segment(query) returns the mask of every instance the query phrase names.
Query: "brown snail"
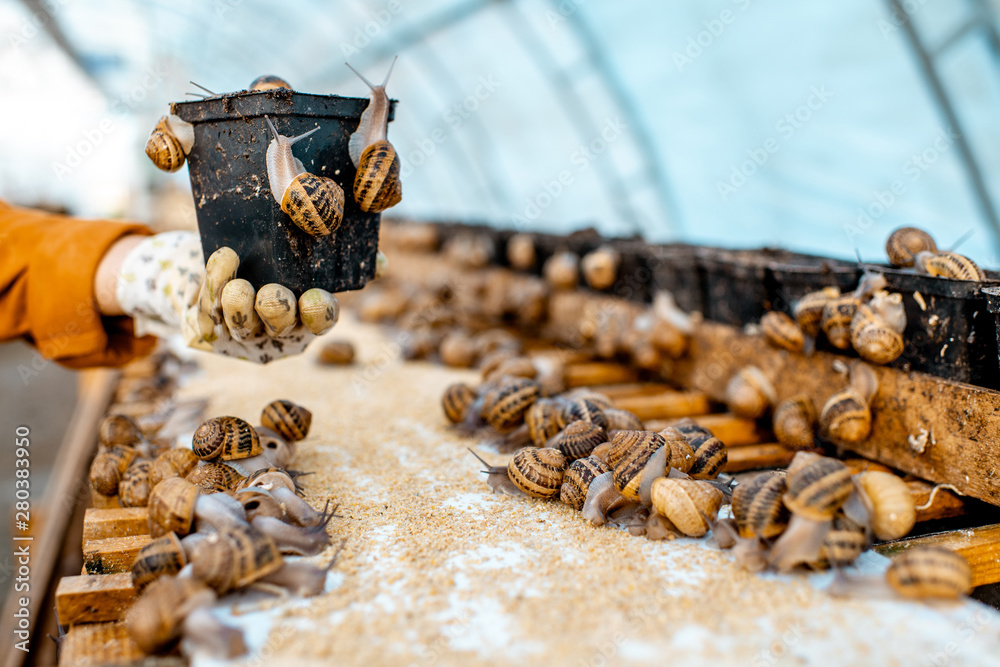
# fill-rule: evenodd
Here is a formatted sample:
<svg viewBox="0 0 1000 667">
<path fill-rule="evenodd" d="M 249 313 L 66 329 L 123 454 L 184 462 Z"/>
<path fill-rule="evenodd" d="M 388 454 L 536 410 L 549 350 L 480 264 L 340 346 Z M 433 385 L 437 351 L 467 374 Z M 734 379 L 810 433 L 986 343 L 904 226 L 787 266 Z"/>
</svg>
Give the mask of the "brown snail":
<svg viewBox="0 0 1000 667">
<path fill-rule="evenodd" d="M 280 469 L 273 468 L 259 470 L 245 479 L 239 481 L 235 488 L 240 490 L 255 489 L 265 490 L 280 502 L 287 516 L 294 522 L 301 526 L 308 527 L 313 527 L 326 524 L 332 515 L 315 510 L 298 495 L 296 483 L 289 473 Z"/>
<path fill-rule="evenodd" d="M 90 483 L 93 490 L 102 495 L 110 497 L 118 494 L 120 482 L 137 454 L 133 447 L 113 446 L 99 451 L 92 462 L 90 470 Z"/>
<path fill-rule="evenodd" d="M 783 496 L 786 490 L 786 474 L 772 471 L 759 473 L 744 481 L 735 488 L 732 495 L 732 507 L 733 517 L 740 535 L 746 538 L 759 537 L 768 539 L 779 536 L 789 524 L 789 513 L 783 502 Z"/>
<path fill-rule="evenodd" d="M 220 594 L 245 586 L 281 568 L 283 560 L 276 543 L 264 533 L 252 527 L 223 529 L 198 542 L 194 547 L 191 560 L 193 567 L 192 574 L 195 579 L 209 586 Z"/>
<path fill-rule="evenodd" d="M 169 449 L 163 452 L 154 459 L 148 472 L 148 481 L 150 489 L 154 488 L 161 480 L 173 477 L 183 477 L 194 467 L 198 464 L 199 460 L 192 450 L 182 447 Z"/>
<path fill-rule="evenodd" d="M 840 290 L 836 287 L 826 287 L 821 290 L 809 293 L 802 297 L 795 305 L 793 309 L 793 315 L 796 321 L 805 334 L 814 338 L 819 334 L 824 310 L 828 302 L 840 297 Z"/>
<path fill-rule="evenodd" d="M 439 355 L 442 363 L 448 366 L 460 368 L 467 368 L 472 366 L 476 359 L 474 342 L 466 332 L 459 330 L 454 330 L 445 335 L 439 346 Z"/>
<path fill-rule="evenodd" d="M 850 335 L 852 322 L 859 304 L 859 300 L 853 293 L 839 296 L 828 301 L 824 308 L 821 323 L 821 327 L 827 338 L 834 347 L 843 350 L 849 349 L 851 342 Z"/>
<path fill-rule="evenodd" d="M 182 633 L 189 630 L 185 620 L 197 610 L 213 604 L 216 599 L 215 593 L 202 583 L 186 577 L 168 576 L 156 580 L 147 586 L 143 593 L 129 609 L 125 617 L 125 624 L 130 637 L 144 653 L 151 654 L 165 650 L 175 643 Z M 234 656 L 244 653 L 246 649 L 240 636 Z M 212 630 L 217 629 L 220 624 L 209 614 Z"/>
<path fill-rule="evenodd" d="M 213 493 L 229 491 L 235 488 L 238 482 L 245 478 L 237 470 L 219 461 L 207 461 L 193 469 L 183 478 L 198 487 L 201 493 Z"/>
<path fill-rule="evenodd" d="M 603 429 L 608 428 L 608 420 L 601 407 L 598 401 L 583 396 L 579 396 L 571 399 L 564 399 L 562 411 L 562 417 L 565 423 L 569 424 L 576 421 L 586 421 L 594 424 Z"/>
<path fill-rule="evenodd" d="M 538 369 L 530 358 L 523 356 L 514 356 L 503 360 L 498 364 L 495 367 L 489 375 L 483 377 L 487 381 L 498 379 L 504 376 L 521 377 L 532 379 L 538 377 Z"/>
<path fill-rule="evenodd" d="M 290 90 L 294 90 L 290 84 L 280 77 L 273 75 L 262 75 L 255 79 L 250 85 L 248 90 L 253 91 L 263 91 L 282 88 Z"/>
<path fill-rule="evenodd" d="M 452 424 L 461 424 L 465 418 L 467 411 L 476 398 L 476 392 L 472 387 L 464 383 L 456 383 L 447 387 L 442 397 L 442 407 L 445 415 Z"/>
<path fill-rule="evenodd" d="M 788 447 L 799 449 L 808 449 L 814 446 L 814 439 L 817 414 L 811 398 L 803 394 L 792 397 L 781 402 L 775 409 L 773 419 L 773 429 L 778 442 Z"/>
<path fill-rule="evenodd" d="M 614 408 L 607 408 L 602 410 L 607 420 L 607 428 L 609 436 L 613 437 L 614 431 L 623 430 L 643 430 L 643 422 L 633 413 L 625 410 Z"/>
<path fill-rule="evenodd" d="M 695 465 L 696 459 L 695 450 L 686 436 L 673 427 L 668 427 L 659 433 L 665 440 L 671 451 L 669 461 L 669 466 L 683 473 L 689 473 Z M 707 469 L 708 461 L 703 459 L 701 469 Z"/>
<path fill-rule="evenodd" d="M 146 507 L 151 488 L 149 482 L 149 473 L 152 462 L 147 460 L 134 461 L 123 474 L 118 489 L 119 501 L 122 507 Z"/>
<path fill-rule="evenodd" d="M 836 568 L 843 568 L 853 563 L 867 547 L 867 540 L 863 528 L 844 516 L 838 515 L 834 519 L 832 524 L 824 539 L 819 551 L 818 558 L 819 563 L 827 563 Z"/>
<path fill-rule="evenodd" d="M 216 529 L 245 522 L 245 513 L 237 501 L 227 494 L 220 493 L 201 495 L 197 486 L 180 477 L 173 477 L 160 482 L 151 492 L 148 504 L 149 527 L 151 537 L 158 537 L 170 532 L 175 532 L 180 536 L 186 535 L 200 525 Z"/>
<path fill-rule="evenodd" d="M 493 492 L 499 492 L 511 495 L 526 495 L 530 497 L 547 499 L 559 496 L 564 475 L 569 463 L 558 449 L 526 447 L 516 451 L 506 466 L 491 466 L 474 452 L 469 450 L 486 468 L 483 472 L 488 474 L 487 483 Z"/>
<path fill-rule="evenodd" d="M 386 138 L 390 102 L 385 89 L 396 61 L 395 57 L 383 82 L 377 86 L 368 81 L 363 75 L 348 64 L 348 66 L 371 90 L 370 103 L 362 115 L 358 128 L 349 138 L 349 154 L 357 170 L 353 188 L 355 200 L 363 212 L 377 213 L 396 205 L 403 198 L 400 180 L 400 160 L 393 146 Z"/>
<path fill-rule="evenodd" d="M 323 344 L 318 355 L 317 359 L 320 363 L 330 365 L 348 365 L 353 363 L 356 355 L 354 345 L 348 341 L 331 340 Z"/>
<path fill-rule="evenodd" d="M 912 530 L 916 520 L 916 512 L 911 491 L 904 481 L 892 473 L 876 471 L 865 471 L 858 476 L 857 480 L 871 504 L 871 529 L 876 538 L 885 541 L 898 539 L 904 537 Z"/>
<path fill-rule="evenodd" d="M 548 440 L 560 432 L 567 425 L 563 419 L 561 406 L 555 400 L 542 398 L 534 402 L 525 414 L 525 422 L 528 428 L 529 436 L 531 440 L 536 446 L 543 447 Z"/>
<path fill-rule="evenodd" d="M 172 531 L 162 536 L 149 542 L 140 549 L 131 567 L 133 585 L 140 592 L 151 583 L 162 576 L 175 575 L 187 564 L 187 558 L 181 542 L 177 535 Z"/>
<path fill-rule="evenodd" d="M 735 415 L 751 419 L 755 419 L 762 416 L 776 400 L 775 391 L 772 383 L 762 371 L 756 366 L 746 366 L 734 375 L 727 385 L 725 392 L 726 404 Z"/>
<path fill-rule="evenodd" d="M 972 573 L 968 562 L 964 556 L 942 547 L 913 547 L 895 556 L 886 572 L 886 579 L 890 586 L 901 595 L 908 598 L 934 598 L 953 599 L 968 594 L 972 589 Z"/>
<path fill-rule="evenodd" d="M 144 438 L 137 424 L 130 418 L 124 415 L 108 415 L 101 423 L 98 430 L 98 439 L 101 444 L 107 446 L 135 446 L 143 442 Z"/>
<path fill-rule="evenodd" d="M 612 443 L 613 456 L 615 463 L 609 462 L 614 471 L 613 480 L 616 488 L 627 500 L 640 501 L 640 489 L 645 479 L 654 479 L 664 474 L 669 464 L 670 449 L 664 437 L 657 433 L 647 432 L 621 431 Z M 659 457 L 655 455 L 663 449 Z"/>
<path fill-rule="evenodd" d="M 547 446 L 556 448 L 571 462 L 581 458 L 589 456 L 593 449 L 606 440 L 605 432 L 602 427 L 589 421 L 579 420 L 570 423 L 556 435 L 552 437 Z"/>
<path fill-rule="evenodd" d="M 688 443 L 693 448 L 693 454 L 690 466 L 686 471 L 693 479 L 711 480 L 717 478 L 728 462 L 728 452 L 724 444 L 707 429 L 703 432 L 684 436 Z M 679 470 L 684 471 L 681 466 L 673 466 L 675 460 L 671 459 L 671 465 Z"/>
<path fill-rule="evenodd" d="M 263 410 L 261 416 L 261 425 L 276 432 L 289 441 L 298 441 L 304 439 L 308 435 L 312 419 L 312 413 L 304 407 L 287 400 L 281 399 L 270 402 Z"/>
<path fill-rule="evenodd" d="M 258 433 L 249 423 L 236 417 L 225 416 L 210 419 L 202 423 L 195 432 L 192 441 L 192 450 L 199 459 L 208 460 L 219 458 L 226 460 L 233 460 L 259 456 L 263 451 Z"/>
<path fill-rule="evenodd" d="M 484 402 L 482 415 L 486 422 L 500 433 L 505 433 L 514 429 L 522 423 L 526 412 L 539 396 L 540 390 L 538 383 L 532 380 L 524 378 L 513 378 L 500 385 L 490 397 Z"/>
<path fill-rule="evenodd" d="M 798 323 L 785 313 L 777 311 L 768 311 L 761 319 L 760 324 L 761 330 L 768 342 L 775 346 L 794 352 L 803 352 L 805 342 L 804 332 Z"/>
<path fill-rule="evenodd" d="M 579 279 L 579 257 L 572 252 L 564 251 L 555 253 L 545 261 L 542 271 L 545 279 L 553 288 L 560 290 L 568 290 L 576 287 Z"/>
<path fill-rule="evenodd" d="M 269 117 L 264 116 L 273 137 L 266 151 L 266 165 L 271 195 L 298 228 L 313 236 L 326 236 L 335 231 L 341 223 L 344 209 L 344 194 L 342 189 L 334 180 L 306 172 L 302 162 L 293 155 L 291 146 L 318 131 L 318 127 L 292 138 L 279 134 Z"/>
<path fill-rule="evenodd" d="M 150 159 L 159 169 L 169 172 L 175 172 L 182 167 L 195 142 L 194 126 L 173 114 L 169 114 L 160 118 L 150 135 L 145 146 L 145 152 Z"/>
<path fill-rule="evenodd" d="M 621 259 L 619 253 L 610 247 L 601 247 L 585 255 L 580 264 L 585 280 L 590 287 L 597 290 L 604 290 L 609 288 L 616 282 L 618 270 Z"/>
<path fill-rule="evenodd" d="M 913 267 L 917 253 L 926 251 L 935 252 L 937 248 L 935 241 L 926 231 L 913 227 L 903 227 L 895 230 L 888 238 L 886 244 L 886 251 L 890 264 L 896 267 Z"/>
<path fill-rule="evenodd" d="M 507 257 L 508 261 L 513 268 L 524 271 L 533 268 L 537 260 L 533 237 L 528 234 L 520 233 L 514 235 L 508 240 L 507 247 Z"/>
<path fill-rule="evenodd" d="M 676 479 L 662 477 L 653 482 L 651 492 L 652 504 L 657 513 L 663 516 L 685 535 L 692 537 L 699 537 L 705 535 L 711 526 L 711 522 L 715 519 L 724 497 L 722 492 L 710 484 L 694 480 Z"/>
<path fill-rule="evenodd" d="M 867 361 L 879 364 L 886 364 L 896 360 L 904 350 L 903 332 L 906 326 L 906 318 L 900 294 L 881 291 L 875 294 L 870 303 L 859 305 L 851 324 L 851 343 L 860 356 Z"/>
<path fill-rule="evenodd" d="M 871 403 L 878 388 L 878 379 L 870 367 L 857 361 L 851 368 L 851 379 L 849 387 L 831 396 L 824 405 L 819 416 L 820 431 L 822 435 L 837 444 L 845 446 L 862 442 L 869 436 L 872 424 Z"/>
<path fill-rule="evenodd" d="M 608 466 L 603 460 L 589 456 L 572 461 L 565 473 L 560 491 L 560 501 L 578 510 L 582 510 L 591 484 L 598 476 L 611 472 Z"/>
<path fill-rule="evenodd" d="M 915 258 L 915 266 L 918 272 L 931 276 L 964 281 L 976 281 L 980 282 L 986 280 L 985 274 L 979 266 L 970 259 L 957 253 L 944 251 L 938 252 L 925 251 L 917 254 Z"/>
</svg>

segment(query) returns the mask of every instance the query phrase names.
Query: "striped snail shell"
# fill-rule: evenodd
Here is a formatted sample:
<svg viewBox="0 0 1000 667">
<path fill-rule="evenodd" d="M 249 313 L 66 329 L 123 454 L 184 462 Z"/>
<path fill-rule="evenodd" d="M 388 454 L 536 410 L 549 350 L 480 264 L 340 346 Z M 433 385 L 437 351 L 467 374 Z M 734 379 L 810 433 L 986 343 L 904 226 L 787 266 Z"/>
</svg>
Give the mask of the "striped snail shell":
<svg viewBox="0 0 1000 667">
<path fill-rule="evenodd" d="M 132 583 L 140 593 L 151 583 L 162 576 L 177 574 L 188 562 L 180 540 L 175 532 L 170 532 L 162 537 L 150 541 L 140 549 L 131 567 Z"/>
<path fill-rule="evenodd" d="M 687 417 L 677 421 L 671 427 L 678 431 L 686 438 L 690 439 L 698 435 L 711 436 L 714 434 L 708 429 L 700 425 L 691 418 Z"/>
<path fill-rule="evenodd" d="M 850 470 L 838 460 L 806 452 L 798 452 L 788 470 L 787 491 L 783 498 L 785 504 L 793 513 L 815 521 L 823 521 L 831 519 L 851 493 L 853 489 Z"/>
<path fill-rule="evenodd" d="M 921 252 L 928 251 L 938 251 L 935 241 L 926 231 L 913 227 L 902 227 L 894 231 L 888 238 L 886 244 L 886 251 L 890 264 L 896 267 L 909 267 L 914 265 L 916 255 Z"/>
<path fill-rule="evenodd" d="M 92 489 L 99 494 L 110 497 L 118 495 L 119 486 L 123 476 L 137 455 L 134 448 L 121 446 L 112 446 L 99 451 L 92 462 L 89 476 Z"/>
<path fill-rule="evenodd" d="M 133 462 L 122 476 L 118 489 L 119 501 L 122 507 L 143 507 L 147 505 L 151 488 L 149 482 L 149 473 L 152 462 L 145 460 Z"/>
<path fill-rule="evenodd" d="M 761 318 L 760 327 L 767 341 L 774 346 L 794 352 L 801 352 L 804 348 L 804 332 L 797 322 L 785 313 L 777 311 L 769 311 Z"/>
<path fill-rule="evenodd" d="M 640 430 L 621 430 L 612 438 L 610 447 L 607 452 L 605 460 L 612 469 L 616 468 L 620 462 L 634 450 L 638 449 L 648 438 L 651 432 Z"/>
<path fill-rule="evenodd" d="M 864 441 L 870 434 L 872 423 L 871 402 L 878 387 L 878 381 L 873 371 L 864 364 L 857 363 L 852 367 L 851 378 L 851 386 L 831 396 L 824 405 L 819 416 L 820 431 L 826 437 L 836 444 L 845 445 L 855 444 Z"/>
<path fill-rule="evenodd" d="M 673 468 L 683 473 L 689 473 L 695 464 L 696 459 L 695 450 L 690 443 L 687 437 L 674 427 L 668 427 L 659 433 L 663 437 L 671 451 L 668 465 Z"/>
<path fill-rule="evenodd" d="M 837 515 L 824 539 L 819 551 L 819 561 L 829 563 L 832 567 L 842 568 L 848 566 L 854 562 L 867 547 L 867 540 L 863 528 L 844 516 Z"/>
<path fill-rule="evenodd" d="M 651 493 L 653 508 L 672 523 L 683 534 L 692 537 L 700 537 L 706 534 L 711 527 L 710 522 L 716 518 L 724 497 L 720 490 L 709 484 L 695 480 L 677 479 L 662 477 L 653 481 Z"/>
<path fill-rule="evenodd" d="M 753 419 L 761 417 L 775 401 L 775 391 L 772 383 L 763 372 L 757 366 L 746 366 L 733 375 L 726 387 L 725 394 L 726 403 L 730 410 L 738 416 Z"/>
<path fill-rule="evenodd" d="M 599 445 L 591 452 L 590 456 L 598 459 L 606 463 L 608 460 L 608 454 L 612 446 L 612 442 L 604 442 Z"/>
<path fill-rule="evenodd" d="M 806 294 L 793 306 L 793 316 L 805 334 L 815 338 L 819 334 L 823 313 L 827 303 L 841 295 L 838 287 L 827 287 L 820 290 Z"/>
<path fill-rule="evenodd" d="M 536 498 L 553 498 L 559 495 L 568 463 L 564 455 L 559 450 L 551 448 L 538 448 L 526 447 L 515 452 L 507 465 L 507 473 L 512 483 L 528 496 Z"/>
<path fill-rule="evenodd" d="M 518 233 L 509 238 L 507 245 L 507 257 L 508 261 L 513 268 L 523 271 L 531 269 L 535 266 L 537 259 L 535 248 L 534 241 L 531 235 L 523 233 Z"/>
<path fill-rule="evenodd" d="M 704 433 L 687 436 L 687 440 L 693 450 L 693 458 L 690 468 L 686 471 L 693 479 L 715 479 L 724 469 L 728 461 L 728 452 L 724 444 L 709 431 Z"/>
<path fill-rule="evenodd" d="M 150 536 L 157 537 L 168 532 L 175 532 L 179 535 L 187 535 L 191 530 L 194 518 L 195 504 L 198 500 L 199 488 L 181 477 L 173 477 L 162 481 L 153 488 L 148 501 Z"/>
<path fill-rule="evenodd" d="M 140 597 L 132 604 L 125 616 L 125 626 L 132 641 L 146 654 L 154 654 L 170 647 L 180 635 L 182 623 L 190 612 L 200 607 L 212 604 L 216 598 L 215 594 L 203 584 L 187 577 L 165 576 L 154 581 L 147 586 Z"/>
<path fill-rule="evenodd" d="M 544 279 L 554 288 L 560 290 L 568 290 L 576 288 L 579 278 L 579 259 L 577 255 L 568 251 L 562 251 L 554 254 L 545 261 L 542 271 Z"/>
<path fill-rule="evenodd" d="M 186 480 L 199 488 L 200 493 L 213 493 L 233 490 L 238 482 L 245 478 L 237 470 L 219 461 L 207 461 L 194 468 L 185 476 Z"/>
<path fill-rule="evenodd" d="M 602 429 L 606 429 L 609 425 L 608 420 L 601 407 L 594 401 L 589 398 L 579 397 L 563 404 L 562 415 L 564 421 L 568 424 L 577 421 L 585 421 L 590 422 L 598 426 Z"/>
<path fill-rule="evenodd" d="M 571 401 L 582 399 L 586 400 L 593 404 L 598 409 L 603 411 L 614 407 L 614 403 L 606 395 L 588 388 L 580 388 L 564 394 L 562 398 Z"/>
<path fill-rule="evenodd" d="M 522 378 L 515 378 L 499 386 L 496 393 L 488 403 L 484 402 L 483 417 L 487 423 L 499 432 L 504 433 L 512 430 L 522 423 L 526 412 L 540 395 L 540 389 L 538 383 L 533 380 Z"/>
<path fill-rule="evenodd" d="M 472 387 L 464 383 L 454 383 L 446 388 L 442 398 L 442 407 L 446 417 L 452 424 L 460 424 L 464 419 L 467 411 L 476 398 L 476 392 Z"/>
<path fill-rule="evenodd" d="M 582 271 L 588 285 L 597 290 L 604 290 L 610 288 L 616 281 L 621 257 L 617 251 L 609 247 L 601 247 L 585 255 L 581 262 Z"/>
<path fill-rule="evenodd" d="M 565 473 L 560 491 L 560 500 L 578 511 L 582 509 L 591 483 L 597 476 L 610 472 L 610 468 L 603 460 L 589 456 L 572 461 Z"/>
<path fill-rule="evenodd" d="M 247 585 L 278 570 L 283 565 L 283 559 L 273 539 L 261 531 L 249 526 L 221 530 L 210 535 L 195 546 L 191 560 L 193 567 L 192 576 L 197 580 L 209 586 L 221 594 Z"/>
<path fill-rule="evenodd" d="M 862 304 L 858 308 L 852 320 L 851 327 L 851 343 L 861 358 L 872 363 L 881 364 L 888 364 L 897 359 L 902 353 L 904 349 L 904 342 L 901 333 L 893 329 L 888 323 L 878 316 L 872 307 L 867 304 Z"/>
<path fill-rule="evenodd" d="M 616 488 L 625 498 L 637 502 L 640 498 L 640 488 L 645 470 L 650 461 L 659 450 L 667 446 L 666 440 L 659 433 L 640 431 L 622 431 L 616 437 L 612 444 L 612 450 L 623 449 L 622 445 L 627 442 L 633 443 L 623 455 L 615 458 L 617 462 L 613 464 L 609 461 L 613 471 L 613 480 Z M 664 458 L 662 469 L 655 472 L 661 476 L 670 462 Z"/>
<path fill-rule="evenodd" d="M 542 447 L 566 426 L 562 416 L 562 410 L 559 404 L 552 399 L 540 398 L 533 403 L 525 413 L 525 420 L 531 440 L 537 447 Z"/>
<path fill-rule="evenodd" d="M 307 437 L 311 425 L 312 413 L 304 407 L 287 400 L 281 399 L 270 402 L 262 411 L 261 423 L 264 427 L 268 428 L 290 441 L 298 441 Z"/>
<path fill-rule="evenodd" d="M 788 525 L 789 513 L 783 502 L 783 496 L 786 490 L 786 476 L 783 472 L 771 471 L 757 474 L 739 484 L 732 493 L 732 511 L 740 536 L 747 538 L 760 537 L 769 539 L 780 535 Z"/>
<path fill-rule="evenodd" d="M 263 452 L 259 436 L 252 426 L 238 417 L 223 416 L 210 419 L 202 423 L 195 432 L 192 441 L 192 450 L 199 459 L 208 460 L 219 458 L 226 460 L 233 460 L 258 456 Z"/>
<path fill-rule="evenodd" d="M 353 195 L 361 210 L 368 213 L 378 213 L 398 204 L 402 198 L 402 189 L 400 179 L 400 160 L 393 146 L 388 140 L 382 139 L 368 146 L 361 156 L 353 186 Z"/>
<path fill-rule="evenodd" d="M 99 442 L 106 446 L 135 446 L 143 441 L 143 436 L 137 424 L 129 417 L 122 415 L 109 415 L 100 423 L 98 434 Z"/>
<path fill-rule="evenodd" d="M 538 370 L 530 358 L 523 356 L 514 356 L 505 359 L 495 366 L 490 374 L 484 374 L 484 378 L 487 382 L 504 376 L 517 377 L 522 377 L 532 379 L 538 377 Z"/>
<path fill-rule="evenodd" d="M 982 281 L 986 280 L 985 274 L 979 266 L 969 258 L 954 252 L 933 252 L 925 251 L 917 254 L 915 260 L 917 271 L 926 275 L 964 281 Z"/>
<path fill-rule="evenodd" d="M 799 449 L 807 449 L 813 447 L 815 428 L 817 417 L 815 408 L 810 397 L 803 394 L 792 397 L 781 402 L 775 409 L 773 420 L 773 429 L 778 442 L 788 447 Z"/>
<path fill-rule="evenodd" d="M 262 91 L 283 88 L 290 90 L 294 90 L 290 84 L 280 77 L 273 75 L 261 75 L 250 84 L 249 91 Z"/>
<path fill-rule="evenodd" d="M 936 598 L 953 599 L 969 593 L 972 589 L 972 573 L 969 563 L 963 555 L 942 547 L 928 546 L 911 548 L 896 555 L 886 572 L 886 578 L 890 586 L 901 595 L 908 598 Z"/>
<path fill-rule="evenodd" d="M 473 349 L 472 354 L 479 357 L 479 361 L 478 366 L 481 371 L 484 380 L 495 377 L 500 377 L 496 373 L 503 364 L 509 360 L 516 359 L 519 355 L 518 351 L 509 347 L 498 347 L 490 350 L 489 340 L 484 343 L 481 338 L 477 337 L 473 342 Z"/>
<path fill-rule="evenodd" d="M 199 460 L 192 450 L 182 447 L 168 449 L 158 455 L 151 465 L 148 475 L 150 489 L 155 488 L 160 481 L 172 477 L 183 477 L 198 464 Z"/>
<path fill-rule="evenodd" d="M 912 530 L 916 520 L 916 512 L 911 491 L 904 481 L 892 473 L 875 471 L 865 471 L 856 478 L 870 501 L 872 508 L 871 527 L 876 538 L 885 541 L 898 539 L 904 537 Z"/>
<path fill-rule="evenodd" d="M 169 172 L 174 172 L 180 169 L 194 145 L 195 138 L 193 125 L 184 121 L 175 115 L 171 114 L 160 118 L 150 135 L 145 146 L 145 152 L 150 159 L 159 169 Z"/>
<path fill-rule="evenodd" d="M 852 293 L 831 299 L 827 302 L 824 308 L 821 321 L 821 328 L 832 345 L 838 349 L 845 350 L 849 348 L 851 343 L 851 324 L 860 302 L 859 298 Z"/>
<path fill-rule="evenodd" d="M 593 423 L 581 420 L 569 423 L 562 431 L 552 438 L 550 446 L 555 448 L 562 452 L 568 461 L 573 461 L 588 456 L 595 448 L 606 440 L 604 429 Z"/>
<path fill-rule="evenodd" d="M 612 431 L 625 430 L 643 430 L 643 423 L 635 414 L 629 411 L 615 408 L 608 408 L 602 410 L 607 420 L 607 430 L 610 436 Z"/>
</svg>

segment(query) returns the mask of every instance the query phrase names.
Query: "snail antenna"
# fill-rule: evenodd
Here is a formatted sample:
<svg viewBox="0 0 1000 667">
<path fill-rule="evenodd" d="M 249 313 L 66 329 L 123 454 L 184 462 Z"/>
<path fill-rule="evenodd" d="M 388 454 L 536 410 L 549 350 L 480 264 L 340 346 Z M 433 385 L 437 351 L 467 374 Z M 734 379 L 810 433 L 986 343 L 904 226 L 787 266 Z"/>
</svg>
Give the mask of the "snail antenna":
<svg viewBox="0 0 1000 667">
<path fill-rule="evenodd" d="M 189 81 L 189 83 L 204 91 L 210 95 L 212 96 L 216 96 L 218 94 L 197 83 L 193 81 Z"/>
<path fill-rule="evenodd" d="M 951 252 L 955 251 L 965 242 L 975 234 L 974 228 L 970 228 L 955 242 L 949 250 Z"/>
<path fill-rule="evenodd" d="M 376 88 L 376 86 L 370 82 L 367 78 L 352 66 L 349 63 L 345 62 L 345 65 L 361 79 L 368 87 L 374 91 Z M 391 67 L 390 72 L 391 74 Z"/>
</svg>

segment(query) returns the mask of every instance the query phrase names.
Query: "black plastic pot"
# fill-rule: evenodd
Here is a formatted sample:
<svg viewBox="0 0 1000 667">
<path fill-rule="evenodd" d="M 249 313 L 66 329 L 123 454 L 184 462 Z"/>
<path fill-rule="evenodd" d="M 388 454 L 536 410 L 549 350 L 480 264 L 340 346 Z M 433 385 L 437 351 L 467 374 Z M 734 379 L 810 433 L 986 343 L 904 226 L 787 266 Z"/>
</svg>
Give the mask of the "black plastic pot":
<svg viewBox="0 0 1000 667">
<path fill-rule="evenodd" d="M 705 312 L 705 282 L 703 272 L 698 260 L 698 247 L 682 244 L 646 245 L 647 263 L 651 273 L 650 295 L 661 290 L 670 292 L 678 306 L 686 312 Z"/>
<path fill-rule="evenodd" d="M 706 319 L 734 326 L 742 326 L 747 323 L 758 321 L 765 312 L 772 309 L 771 288 L 768 278 L 768 266 L 774 262 L 786 259 L 792 254 L 770 249 L 748 250 L 732 250 L 713 248 L 703 248 L 697 252 L 697 261 L 704 277 L 704 314 Z"/>
<path fill-rule="evenodd" d="M 206 257 L 222 246 L 230 246 L 241 259 L 238 275 L 258 288 L 268 283 L 281 283 L 297 294 L 317 286 L 332 292 L 360 289 L 374 276 L 380 215 L 361 212 L 351 195 L 356 170 L 348 157 L 348 136 L 355 131 L 369 99 L 307 94 L 280 89 L 256 92 L 241 92 L 171 105 L 171 112 L 194 125 L 195 144 L 187 159 L 203 250 Z M 319 126 L 323 129 L 294 145 L 293 153 L 310 173 L 335 179 L 345 191 L 344 220 L 331 237 L 313 237 L 296 227 L 271 195 L 264 157 L 272 137 L 264 118 L 267 114 L 280 134 L 294 137 Z M 395 106 L 393 101 L 389 115 L 392 119 Z"/>
<path fill-rule="evenodd" d="M 853 291 L 860 281 L 863 271 L 856 263 L 815 256 L 794 254 L 784 261 L 769 263 L 770 278 L 772 285 L 771 304 L 774 310 L 790 313 L 794 304 L 806 294 L 820 290 L 826 287 L 837 287 L 843 293 Z"/>
</svg>

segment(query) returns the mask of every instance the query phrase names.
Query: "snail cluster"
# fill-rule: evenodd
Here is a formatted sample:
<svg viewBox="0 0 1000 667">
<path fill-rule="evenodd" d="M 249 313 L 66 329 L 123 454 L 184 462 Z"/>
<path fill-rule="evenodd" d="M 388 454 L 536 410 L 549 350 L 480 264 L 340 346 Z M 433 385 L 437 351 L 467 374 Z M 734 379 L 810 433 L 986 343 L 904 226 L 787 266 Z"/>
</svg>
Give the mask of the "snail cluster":
<svg viewBox="0 0 1000 667">
<path fill-rule="evenodd" d="M 887 238 L 886 253 L 892 266 L 900 268 L 913 267 L 919 274 L 956 280 L 980 282 L 986 280 L 985 274 L 977 264 L 968 258 L 955 252 L 939 250 L 933 238 L 926 232 L 914 227 L 904 227 L 896 230 Z"/>
</svg>

